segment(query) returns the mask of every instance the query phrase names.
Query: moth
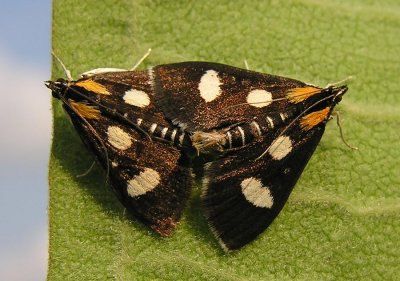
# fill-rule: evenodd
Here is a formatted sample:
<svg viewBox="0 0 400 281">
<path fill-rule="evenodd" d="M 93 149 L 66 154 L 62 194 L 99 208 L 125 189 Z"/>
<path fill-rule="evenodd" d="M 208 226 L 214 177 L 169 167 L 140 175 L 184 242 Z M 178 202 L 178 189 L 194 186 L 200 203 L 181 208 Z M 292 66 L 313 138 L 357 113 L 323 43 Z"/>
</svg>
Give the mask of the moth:
<svg viewBox="0 0 400 281">
<path fill-rule="evenodd" d="M 170 236 L 178 224 L 190 194 L 193 183 L 193 158 L 205 159 L 203 181 L 201 201 L 204 213 L 212 231 L 224 250 L 228 251 L 240 248 L 253 240 L 269 226 L 282 209 L 297 181 L 323 135 L 325 127 L 334 109 L 348 89 L 346 85 L 315 86 L 293 79 L 248 70 L 211 62 L 183 62 L 156 66 L 147 70 L 124 71 L 119 69 L 98 69 L 84 73 L 78 80 L 66 79 L 45 82 L 54 97 L 60 100 L 80 137 L 106 171 L 115 194 L 126 208 L 141 222 L 162 236 Z"/>
</svg>

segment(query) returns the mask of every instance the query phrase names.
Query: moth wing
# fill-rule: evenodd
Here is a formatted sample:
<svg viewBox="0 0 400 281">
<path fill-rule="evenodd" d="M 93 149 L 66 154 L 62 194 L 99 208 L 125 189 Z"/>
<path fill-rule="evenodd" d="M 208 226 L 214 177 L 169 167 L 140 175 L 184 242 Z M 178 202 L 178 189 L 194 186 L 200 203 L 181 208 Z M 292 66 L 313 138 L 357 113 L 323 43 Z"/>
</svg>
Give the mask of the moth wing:
<svg viewBox="0 0 400 281">
<path fill-rule="evenodd" d="M 184 160 L 177 149 L 167 144 L 151 141 L 131 127 L 115 120 L 101 115 L 91 119 L 82 119 L 73 111 L 66 107 L 72 121 L 82 140 L 96 156 L 98 161 L 105 169 L 109 169 L 109 179 L 114 191 L 124 206 L 140 221 L 151 228 L 162 236 L 167 236 L 171 234 L 180 218 L 190 193 L 192 182 L 192 177 L 190 169 L 184 166 Z"/>
<path fill-rule="evenodd" d="M 163 115 L 154 103 L 155 95 L 148 73 L 145 71 L 124 71 L 120 72 L 107 72 L 82 78 L 74 83 L 71 87 L 77 92 L 82 92 L 87 96 L 99 103 L 105 108 L 110 108 L 117 112 L 125 114 L 127 118 L 136 123 L 137 119 L 145 117 L 148 122 L 157 121 L 162 125 L 166 126 L 171 124 L 165 122 Z"/>
<path fill-rule="evenodd" d="M 273 108 L 268 106 L 272 100 L 284 97 L 288 90 L 297 87 L 303 87 L 305 83 L 292 79 L 251 71 L 217 63 L 201 62 L 185 62 L 156 66 L 153 70 L 154 87 L 157 94 L 155 101 L 169 119 L 182 127 L 191 130 L 207 130 L 250 120 L 256 116 L 264 116 L 272 112 L 276 113 L 278 107 L 284 107 L 286 103 L 285 99 L 281 99 Z"/>
<path fill-rule="evenodd" d="M 207 219 L 217 238 L 225 250 L 232 250 L 240 248 L 253 240 L 269 226 L 282 209 L 298 179 L 315 149 L 324 131 L 324 127 L 319 127 L 309 132 L 307 136 L 289 134 L 292 138 L 285 136 L 278 137 L 267 153 L 261 159 L 255 160 L 271 145 L 264 140 L 251 144 L 239 151 L 212 163 L 206 167 L 206 176 L 202 199 Z"/>
</svg>

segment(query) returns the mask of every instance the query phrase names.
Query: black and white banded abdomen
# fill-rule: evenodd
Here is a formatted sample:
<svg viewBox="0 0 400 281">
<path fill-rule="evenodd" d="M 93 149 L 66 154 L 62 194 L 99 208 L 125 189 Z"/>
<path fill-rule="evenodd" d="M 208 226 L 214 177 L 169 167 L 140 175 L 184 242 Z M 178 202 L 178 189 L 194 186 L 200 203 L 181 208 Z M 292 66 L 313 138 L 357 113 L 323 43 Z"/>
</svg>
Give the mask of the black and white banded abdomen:
<svg viewBox="0 0 400 281">
<path fill-rule="evenodd" d="M 288 116 L 282 113 L 268 116 L 255 118 L 250 122 L 241 123 L 224 129 L 211 131 L 212 132 L 195 131 L 191 137 L 192 143 L 199 153 L 206 153 L 216 151 L 223 151 L 231 149 L 243 147 L 252 142 L 260 138 L 264 135 L 272 131 L 278 127 L 281 127 L 288 120 Z"/>
<path fill-rule="evenodd" d="M 166 127 L 162 125 L 156 124 L 158 123 L 149 122 L 140 118 L 139 117 L 136 121 L 137 126 L 145 132 L 151 137 L 161 139 L 171 143 L 173 145 L 181 146 L 185 146 L 190 145 L 191 141 L 189 136 L 186 132 L 181 129 L 177 127 Z"/>
</svg>

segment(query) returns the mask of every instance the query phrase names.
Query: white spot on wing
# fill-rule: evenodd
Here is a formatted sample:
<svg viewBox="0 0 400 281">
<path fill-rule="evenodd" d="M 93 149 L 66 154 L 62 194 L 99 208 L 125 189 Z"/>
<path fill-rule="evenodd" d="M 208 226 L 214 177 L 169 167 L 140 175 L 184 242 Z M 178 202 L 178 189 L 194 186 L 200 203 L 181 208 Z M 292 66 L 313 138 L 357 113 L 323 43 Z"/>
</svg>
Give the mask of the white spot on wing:
<svg viewBox="0 0 400 281">
<path fill-rule="evenodd" d="M 149 79 L 149 84 L 152 86 L 154 86 L 154 70 L 151 68 L 149 68 L 147 72 Z"/>
<path fill-rule="evenodd" d="M 116 148 L 121 150 L 125 150 L 129 148 L 132 144 L 132 140 L 130 136 L 130 135 L 120 128 L 116 126 L 110 126 L 107 131 L 108 141 L 110 144 Z"/>
<path fill-rule="evenodd" d="M 201 78 L 198 88 L 201 96 L 206 102 L 210 102 L 217 98 L 217 97 L 221 95 L 221 91 L 220 86 L 222 84 L 220 80 L 216 71 L 212 70 L 208 70 Z"/>
<path fill-rule="evenodd" d="M 142 195 L 153 190 L 160 182 L 160 174 L 156 171 L 150 168 L 145 168 L 143 172 L 141 172 L 136 176 L 132 179 L 128 181 L 127 186 L 127 191 L 130 196 L 134 197 Z"/>
<path fill-rule="evenodd" d="M 243 180 L 240 185 L 241 185 L 242 192 L 246 199 L 248 201 L 254 205 L 258 207 L 265 208 L 271 208 L 273 204 L 273 198 L 270 191 L 268 187 L 264 186 L 263 185 L 259 179 L 251 177 L 250 177 Z"/>
<path fill-rule="evenodd" d="M 276 160 L 280 160 L 290 153 L 292 150 L 292 142 L 288 136 L 280 136 L 275 140 L 269 148 L 268 151 L 272 158 Z"/>
<path fill-rule="evenodd" d="M 272 102 L 272 94 L 269 92 L 265 90 L 259 89 L 254 90 L 250 91 L 247 97 L 247 103 L 252 106 L 259 108 L 260 108 L 264 107 L 268 105 Z"/>
<path fill-rule="evenodd" d="M 123 96 L 124 101 L 128 104 L 142 108 L 143 108 L 149 105 L 150 103 L 150 98 L 147 93 L 144 92 L 144 91 L 133 89 L 126 91 L 124 97 Z"/>
</svg>

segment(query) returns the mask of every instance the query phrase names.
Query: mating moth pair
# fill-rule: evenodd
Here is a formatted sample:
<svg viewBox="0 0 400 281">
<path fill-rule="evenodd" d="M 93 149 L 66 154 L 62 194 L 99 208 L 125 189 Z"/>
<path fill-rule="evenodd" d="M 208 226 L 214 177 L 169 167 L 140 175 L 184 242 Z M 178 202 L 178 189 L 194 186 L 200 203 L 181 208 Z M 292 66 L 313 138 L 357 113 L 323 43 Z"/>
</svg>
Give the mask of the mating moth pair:
<svg viewBox="0 0 400 281">
<path fill-rule="evenodd" d="M 124 71 L 112 69 L 100 69 L 84 73 L 77 81 L 60 79 L 46 82 L 46 86 L 52 90 L 53 96 L 61 101 L 81 139 L 96 156 L 97 160 L 107 171 L 112 188 L 124 206 L 140 221 L 162 236 L 169 236 L 176 227 L 190 194 L 193 183 L 192 163 L 194 158 L 209 159 L 204 163 L 202 202 L 204 214 L 213 232 L 225 250 L 237 249 L 245 245 L 266 229 L 280 212 L 322 136 L 326 125 L 335 106 L 347 91 L 347 86 L 328 86 L 323 88 L 288 78 L 256 72 L 216 63 L 202 62 L 184 62 L 156 66 L 146 71 Z"/>
</svg>

